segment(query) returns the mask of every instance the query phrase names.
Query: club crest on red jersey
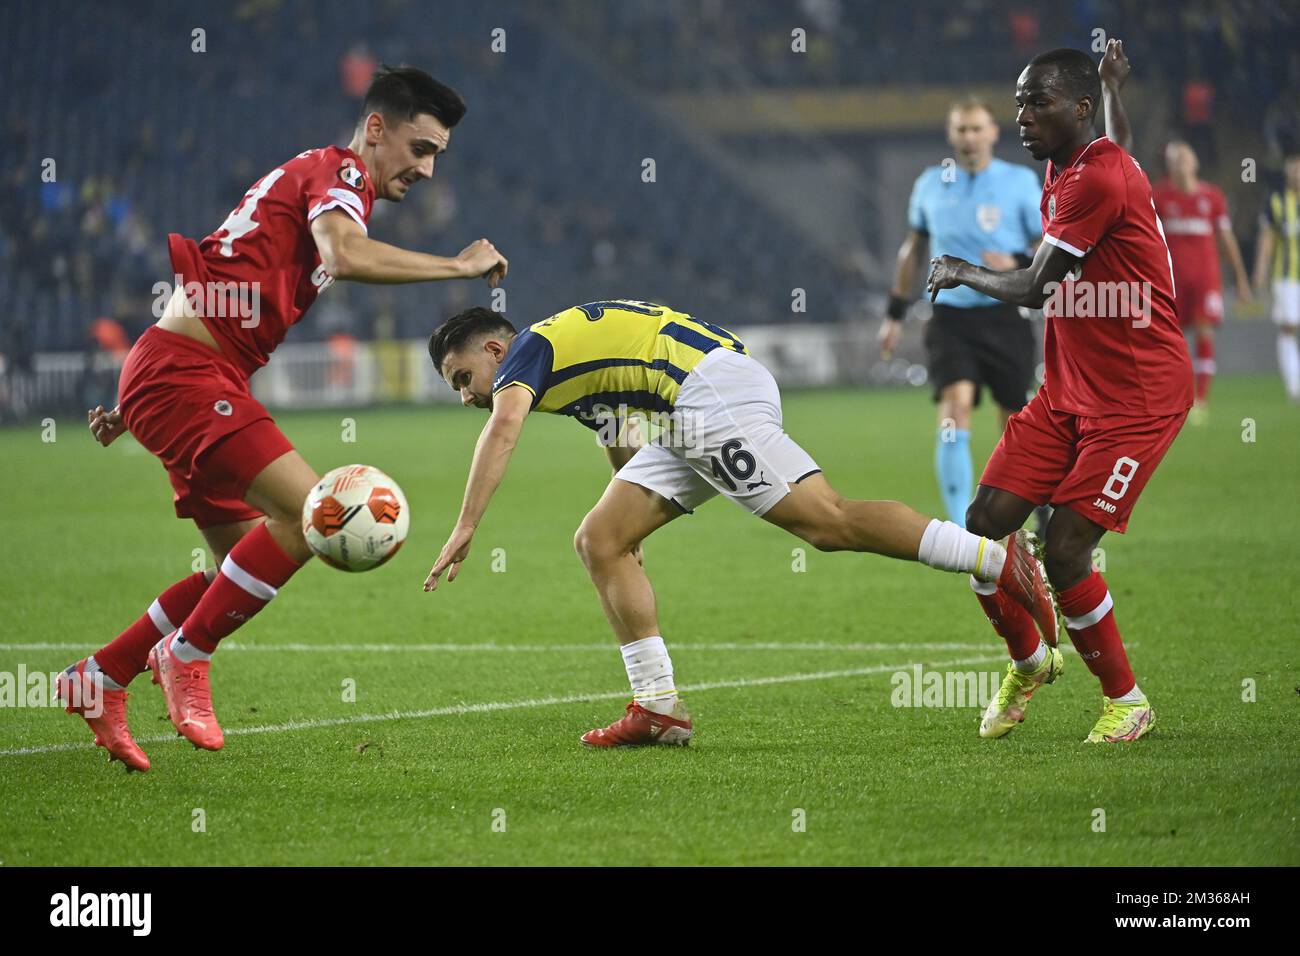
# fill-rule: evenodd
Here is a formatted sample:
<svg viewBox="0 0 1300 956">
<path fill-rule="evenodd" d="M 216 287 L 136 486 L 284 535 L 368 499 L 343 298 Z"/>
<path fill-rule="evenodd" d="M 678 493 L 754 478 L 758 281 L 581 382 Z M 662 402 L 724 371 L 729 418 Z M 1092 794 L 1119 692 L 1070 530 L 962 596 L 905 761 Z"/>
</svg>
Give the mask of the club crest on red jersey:
<svg viewBox="0 0 1300 956">
<path fill-rule="evenodd" d="M 350 187 L 356 190 L 361 191 L 364 185 L 364 176 L 359 169 L 352 165 L 346 164 L 339 169 L 338 176 L 340 180 Z"/>
<path fill-rule="evenodd" d="M 1048 205 L 1048 219 L 1054 219 L 1056 204 L 1056 197 L 1055 194 L 1049 196 Z"/>
</svg>

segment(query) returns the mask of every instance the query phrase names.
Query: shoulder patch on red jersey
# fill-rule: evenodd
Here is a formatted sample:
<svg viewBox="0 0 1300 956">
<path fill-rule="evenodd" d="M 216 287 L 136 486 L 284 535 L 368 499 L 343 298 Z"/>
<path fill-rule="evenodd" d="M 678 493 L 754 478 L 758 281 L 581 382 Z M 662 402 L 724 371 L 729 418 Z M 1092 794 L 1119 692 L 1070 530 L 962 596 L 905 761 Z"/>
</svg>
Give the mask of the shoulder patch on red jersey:
<svg viewBox="0 0 1300 956">
<path fill-rule="evenodd" d="M 346 163 L 338 170 L 338 178 L 346 185 L 358 191 L 364 191 L 365 179 L 364 175 L 356 166 Z"/>
</svg>

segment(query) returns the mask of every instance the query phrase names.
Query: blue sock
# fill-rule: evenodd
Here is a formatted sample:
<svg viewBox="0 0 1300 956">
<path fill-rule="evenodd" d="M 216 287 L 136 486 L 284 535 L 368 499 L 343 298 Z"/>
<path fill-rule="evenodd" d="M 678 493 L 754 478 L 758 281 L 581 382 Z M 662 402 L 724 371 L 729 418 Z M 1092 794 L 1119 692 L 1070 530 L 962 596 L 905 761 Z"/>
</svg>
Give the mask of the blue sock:
<svg viewBox="0 0 1300 956">
<path fill-rule="evenodd" d="M 947 434 L 951 440 L 945 441 L 945 429 L 940 428 L 936 446 L 935 467 L 944 503 L 950 520 L 964 528 L 966 512 L 972 500 L 972 465 L 969 444 L 970 430 L 956 429 Z"/>
</svg>

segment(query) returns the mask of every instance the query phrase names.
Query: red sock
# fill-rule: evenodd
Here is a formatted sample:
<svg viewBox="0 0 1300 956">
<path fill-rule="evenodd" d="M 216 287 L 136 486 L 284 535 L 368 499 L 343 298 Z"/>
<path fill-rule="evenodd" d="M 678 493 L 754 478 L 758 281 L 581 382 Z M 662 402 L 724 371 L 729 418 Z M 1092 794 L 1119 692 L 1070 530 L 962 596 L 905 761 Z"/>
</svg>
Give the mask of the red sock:
<svg viewBox="0 0 1300 956">
<path fill-rule="evenodd" d="M 160 639 L 175 630 L 199 602 L 209 584 L 204 572 L 198 572 L 174 584 L 159 596 L 146 613 L 111 642 L 93 655 L 103 672 L 110 678 L 124 687 L 137 675 L 145 670 L 148 652 Z"/>
<path fill-rule="evenodd" d="M 185 641 L 203 652 L 212 653 L 221 639 L 233 632 L 262 609 L 300 567 L 274 540 L 265 524 L 261 524 L 238 541 L 223 562 L 215 579 L 180 627 Z"/>
<path fill-rule="evenodd" d="M 1013 660 L 1025 660 L 1035 652 L 1041 639 L 1039 632 L 1031 615 L 999 587 L 993 594 L 974 593 L 994 629 L 1004 639 Z"/>
<path fill-rule="evenodd" d="M 1195 372 L 1195 397 L 1198 402 L 1204 402 L 1208 397 L 1211 382 L 1216 371 L 1215 354 L 1215 344 L 1212 338 L 1205 336 L 1196 338 L 1195 347 L 1196 360 L 1194 364 Z"/>
<path fill-rule="evenodd" d="M 1091 672 L 1101 681 L 1103 693 L 1113 699 L 1122 696 L 1132 690 L 1136 684 L 1114 616 L 1112 599 L 1100 572 L 1094 571 L 1085 580 L 1058 593 L 1059 608 L 1066 619 L 1067 631 L 1075 647 Z"/>
</svg>

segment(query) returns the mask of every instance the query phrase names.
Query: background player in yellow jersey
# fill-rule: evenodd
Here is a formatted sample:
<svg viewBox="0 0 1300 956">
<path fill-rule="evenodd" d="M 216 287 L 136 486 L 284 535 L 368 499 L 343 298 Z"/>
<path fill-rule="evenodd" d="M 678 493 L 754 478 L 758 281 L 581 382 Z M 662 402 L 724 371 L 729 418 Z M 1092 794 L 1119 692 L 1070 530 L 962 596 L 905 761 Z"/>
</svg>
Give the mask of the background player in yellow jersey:
<svg viewBox="0 0 1300 956">
<path fill-rule="evenodd" d="M 1287 156 L 1285 164 L 1285 185 L 1271 196 L 1261 216 L 1255 268 L 1255 288 L 1264 289 L 1266 279 L 1271 271 L 1273 300 L 1272 319 L 1278 326 L 1277 349 L 1280 369 L 1287 393 L 1292 402 L 1300 403 L 1300 341 L 1296 338 L 1300 325 L 1300 152 Z"/>
<path fill-rule="evenodd" d="M 671 662 L 659 628 L 654 593 L 639 559 L 640 544 L 650 533 L 720 493 L 820 549 L 873 552 L 997 582 L 1033 614 L 1048 645 L 1056 645 L 1056 614 L 1024 531 L 1000 543 L 969 533 L 953 522 L 931 519 L 898 502 L 846 500 L 833 489 L 811 457 L 783 431 L 780 394 L 772 375 L 727 330 L 661 305 L 633 300 L 592 302 L 563 311 L 518 333 L 502 315 L 477 307 L 452 317 L 431 336 L 430 359 L 466 405 L 492 410 L 477 444 L 458 521 L 424 584 L 433 591 L 444 571 L 454 580 L 492 495 L 501 481 L 527 415 L 534 410 L 573 416 L 596 431 L 616 475 L 580 526 L 573 542 L 591 577 L 621 648 L 633 695 L 624 717 L 581 738 L 592 747 L 687 742 L 693 732 L 689 716 L 678 700 Z M 628 440 L 628 421 L 656 417 L 662 428 L 647 444 Z"/>
</svg>

